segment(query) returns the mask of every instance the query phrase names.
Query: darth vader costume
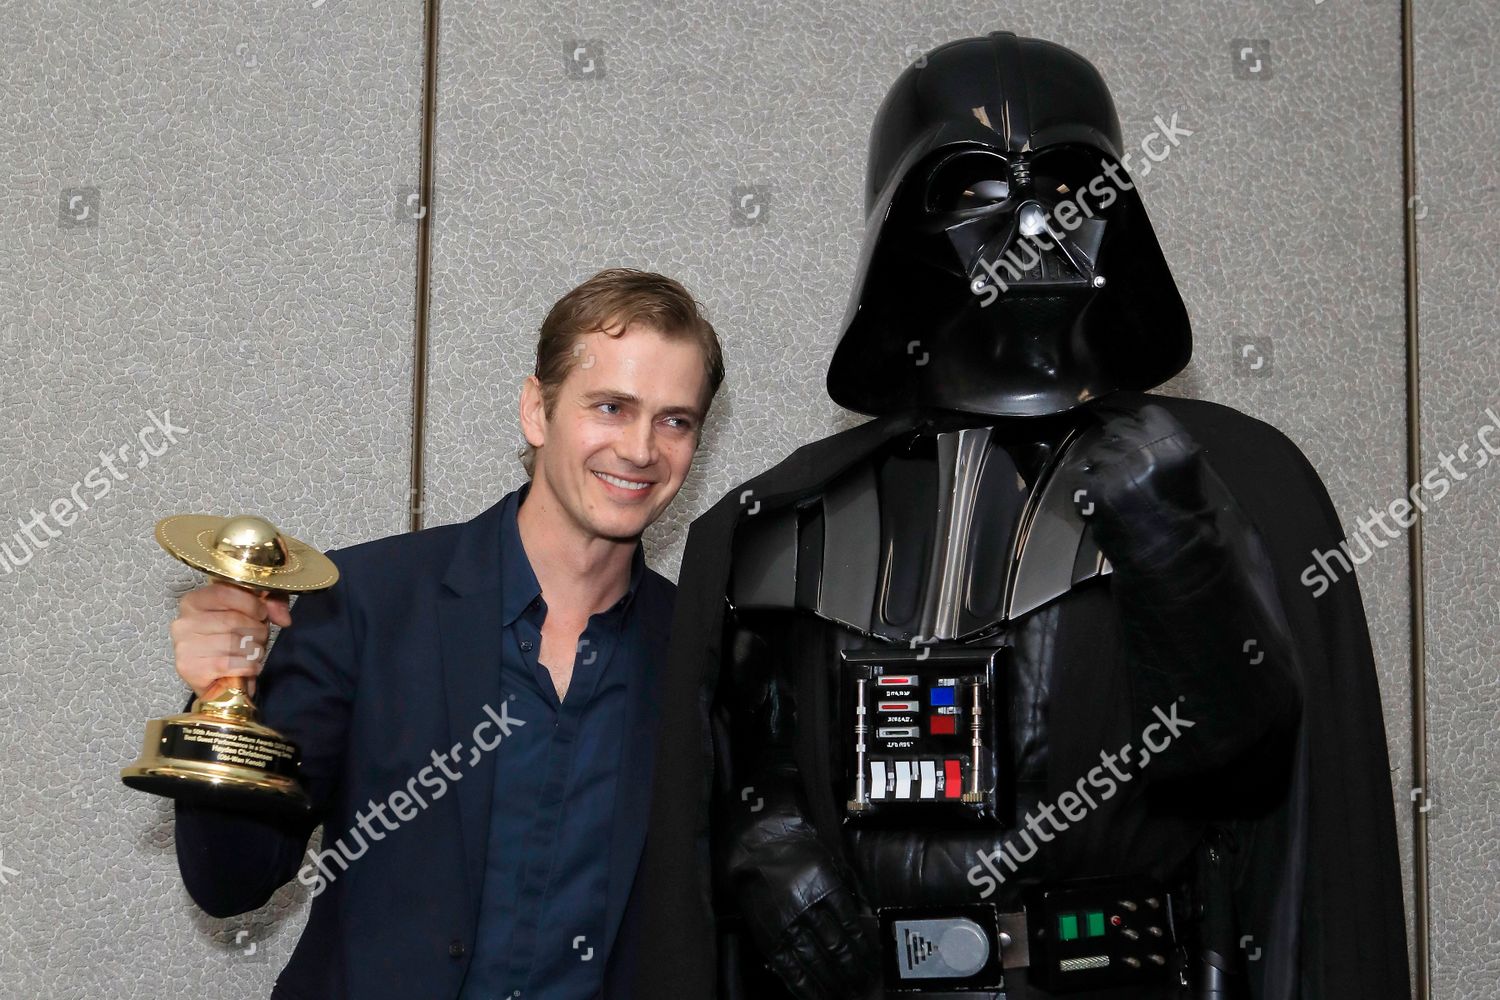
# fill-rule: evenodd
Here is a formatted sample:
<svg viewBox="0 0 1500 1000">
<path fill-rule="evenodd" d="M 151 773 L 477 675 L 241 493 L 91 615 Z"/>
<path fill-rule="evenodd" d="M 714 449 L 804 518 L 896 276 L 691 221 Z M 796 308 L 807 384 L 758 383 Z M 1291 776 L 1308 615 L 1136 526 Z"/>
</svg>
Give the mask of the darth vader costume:
<svg viewBox="0 0 1500 1000">
<path fill-rule="evenodd" d="M 1356 581 L 1346 576 L 1316 598 L 1298 579 L 1313 550 L 1334 548 L 1343 532 L 1319 478 L 1295 446 L 1274 428 L 1222 405 L 1145 394 L 1184 367 L 1191 351 L 1187 314 L 1124 163 L 1119 123 L 1104 80 L 1083 57 L 1050 42 L 999 33 L 943 45 L 900 76 L 878 111 L 869 152 L 865 249 L 827 385 L 834 400 L 875 420 L 805 447 L 732 492 L 691 526 L 680 577 L 650 826 L 629 920 L 640 1000 L 914 997 L 943 1000 L 1058 997 L 1384 998 L 1410 995 L 1389 769 L 1371 649 Z"/>
</svg>

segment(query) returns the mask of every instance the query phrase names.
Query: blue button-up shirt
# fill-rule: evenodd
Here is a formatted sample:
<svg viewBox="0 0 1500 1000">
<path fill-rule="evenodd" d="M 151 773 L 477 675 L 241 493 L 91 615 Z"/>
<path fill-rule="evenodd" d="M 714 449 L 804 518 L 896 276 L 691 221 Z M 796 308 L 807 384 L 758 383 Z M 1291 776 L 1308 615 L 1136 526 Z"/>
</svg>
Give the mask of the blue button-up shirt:
<svg viewBox="0 0 1500 1000">
<path fill-rule="evenodd" d="M 628 591 L 613 607 L 592 616 L 580 638 L 565 699 L 559 700 L 547 668 L 539 661 L 542 625 L 548 609 L 518 533 L 516 514 L 530 484 L 508 496 L 502 516 L 502 697 L 509 699 L 508 715 L 526 723 L 511 730 L 496 751 L 494 793 L 475 953 L 459 1000 L 587 1000 L 601 993 L 604 963 L 603 944 L 612 820 L 630 688 L 643 675 L 645 647 L 630 607 L 645 569 L 641 546 L 633 554 Z"/>
</svg>

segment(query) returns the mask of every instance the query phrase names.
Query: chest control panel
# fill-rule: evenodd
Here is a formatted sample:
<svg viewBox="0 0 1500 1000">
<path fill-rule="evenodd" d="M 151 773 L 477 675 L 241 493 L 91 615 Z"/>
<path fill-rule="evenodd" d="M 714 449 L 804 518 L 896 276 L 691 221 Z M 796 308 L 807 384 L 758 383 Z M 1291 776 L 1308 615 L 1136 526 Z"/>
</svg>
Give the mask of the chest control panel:
<svg viewBox="0 0 1500 1000">
<path fill-rule="evenodd" d="M 997 752 L 1001 718 L 995 710 L 1000 681 L 998 664 L 1003 648 L 843 651 L 841 712 L 849 748 L 847 814 L 854 819 L 893 809 L 943 808 L 997 817 Z"/>
</svg>

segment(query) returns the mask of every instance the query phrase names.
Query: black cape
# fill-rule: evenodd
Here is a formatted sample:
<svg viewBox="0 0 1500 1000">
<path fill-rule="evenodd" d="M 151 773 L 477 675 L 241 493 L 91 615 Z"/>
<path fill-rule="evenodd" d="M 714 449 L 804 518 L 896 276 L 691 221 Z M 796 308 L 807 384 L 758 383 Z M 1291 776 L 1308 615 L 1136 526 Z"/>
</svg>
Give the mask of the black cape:
<svg viewBox="0 0 1500 1000">
<path fill-rule="evenodd" d="M 1205 456 L 1265 539 L 1301 666 L 1302 716 L 1286 794 L 1257 823 L 1236 901 L 1247 926 L 1276 929 L 1243 944 L 1255 1000 L 1377 999 L 1411 996 L 1390 770 L 1373 654 L 1357 582 L 1345 574 L 1318 597 L 1300 578 L 1316 550 L 1335 550 L 1344 537 L 1338 517 L 1316 472 L 1295 445 L 1276 428 L 1217 403 L 1131 393 L 1136 406 L 1150 402 L 1165 407 L 1203 447 Z M 644 855 L 632 892 L 625 942 L 636 968 L 634 1000 L 705 1000 L 715 995 L 716 947 L 709 867 L 710 790 L 715 768 L 709 715 L 723 657 L 722 638 L 734 532 L 745 513 L 744 490 L 769 506 L 819 494 L 836 476 L 893 439 L 928 425 L 921 413 L 886 416 L 800 448 L 775 467 L 736 488 L 690 526 L 681 569 L 668 662 L 661 681 L 661 716 L 652 808 Z"/>
</svg>

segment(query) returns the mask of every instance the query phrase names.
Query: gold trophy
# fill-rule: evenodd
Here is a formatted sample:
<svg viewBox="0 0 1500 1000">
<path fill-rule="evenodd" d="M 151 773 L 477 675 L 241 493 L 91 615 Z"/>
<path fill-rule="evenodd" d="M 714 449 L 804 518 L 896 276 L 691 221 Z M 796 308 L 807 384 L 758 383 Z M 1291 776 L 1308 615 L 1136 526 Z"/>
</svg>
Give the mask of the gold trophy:
<svg viewBox="0 0 1500 1000">
<path fill-rule="evenodd" d="M 311 803 L 297 779 L 301 756 L 296 745 L 272 729 L 258 723 L 245 677 L 220 677 L 188 712 L 148 722 L 143 750 L 137 761 L 120 772 L 123 782 L 130 787 L 165 796 L 260 812 L 306 813 Z M 265 519 L 248 515 L 228 518 L 192 514 L 167 517 L 156 524 L 155 538 L 168 553 L 212 578 L 258 593 L 294 594 L 326 589 L 338 581 L 338 568 L 325 555 L 304 543 L 281 533 Z"/>
</svg>

